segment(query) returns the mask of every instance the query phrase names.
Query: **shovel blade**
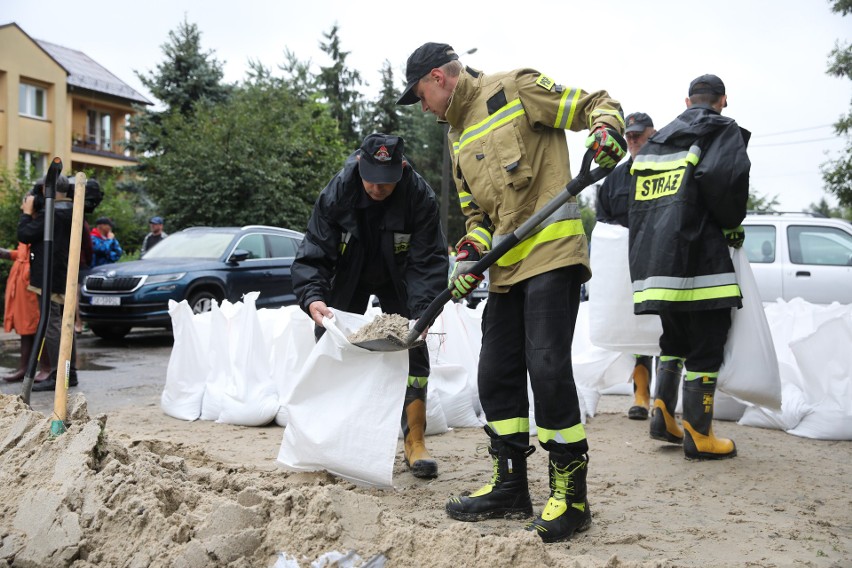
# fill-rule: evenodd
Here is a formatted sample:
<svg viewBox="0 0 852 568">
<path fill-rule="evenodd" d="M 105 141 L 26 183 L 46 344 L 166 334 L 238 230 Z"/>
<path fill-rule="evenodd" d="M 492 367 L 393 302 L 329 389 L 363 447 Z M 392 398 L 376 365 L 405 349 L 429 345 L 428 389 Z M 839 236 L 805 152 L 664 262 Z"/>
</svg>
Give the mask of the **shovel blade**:
<svg viewBox="0 0 852 568">
<path fill-rule="evenodd" d="M 391 352 L 407 350 L 418 347 L 426 342 L 422 340 L 418 340 L 411 343 L 407 343 L 399 338 L 391 335 L 389 335 L 383 338 L 379 338 L 356 342 L 351 343 L 354 345 L 370 351 L 379 352 Z"/>
</svg>

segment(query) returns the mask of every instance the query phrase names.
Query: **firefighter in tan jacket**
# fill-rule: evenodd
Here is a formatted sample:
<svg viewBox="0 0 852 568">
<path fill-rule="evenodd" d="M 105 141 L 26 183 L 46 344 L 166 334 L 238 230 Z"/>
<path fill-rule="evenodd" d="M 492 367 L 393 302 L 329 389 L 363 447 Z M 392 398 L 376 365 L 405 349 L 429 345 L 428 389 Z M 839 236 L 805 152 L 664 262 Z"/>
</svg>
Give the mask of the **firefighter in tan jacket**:
<svg viewBox="0 0 852 568">
<path fill-rule="evenodd" d="M 533 510 L 527 483 L 526 458 L 535 450 L 529 443 L 529 406 L 526 375 L 531 379 L 539 443 L 549 453 L 550 497 L 543 510 L 526 528 L 537 531 L 545 542 L 561 541 L 589 528 L 592 518 L 586 497 L 587 443 L 572 373 L 571 347 L 580 298 L 580 285 L 590 278 L 588 247 L 577 202 L 573 198 L 489 268 L 490 290 L 483 318 L 483 338 L 478 371 L 479 395 L 486 417 L 494 473 L 490 482 L 471 495 L 451 498 L 445 507 L 450 517 L 466 522 L 498 517 L 531 517 Z M 416 104 L 450 124 L 449 136 L 453 157 L 453 174 L 463 211 L 467 217 L 467 233 L 457 244 L 457 261 L 449 284 L 455 297 L 463 297 L 476 286 L 478 277 L 467 273 L 471 265 L 564 189 L 571 179 L 565 129 L 592 131 L 585 145 L 599 147 L 594 161 L 602 167 L 612 168 L 626 152 L 621 134 L 624 126 L 620 104 L 603 91 L 592 93 L 556 83 L 552 78 L 529 68 L 489 76 L 462 65 L 448 44 L 426 43 L 409 56 L 406 73 L 407 87 L 397 104 Z"/>
</svg>

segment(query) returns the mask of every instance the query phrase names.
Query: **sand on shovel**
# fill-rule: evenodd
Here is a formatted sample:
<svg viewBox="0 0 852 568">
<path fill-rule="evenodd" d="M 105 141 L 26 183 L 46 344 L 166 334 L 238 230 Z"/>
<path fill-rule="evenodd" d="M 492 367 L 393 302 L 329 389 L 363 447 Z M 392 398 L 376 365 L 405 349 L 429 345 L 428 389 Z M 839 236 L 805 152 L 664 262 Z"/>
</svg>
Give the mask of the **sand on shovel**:
<svg viewBox="0 0 852 568">
<path fill-rule="evenodd" d="M 389 339 L 402 345 L 407 337 L 409 330 L 409 320 L 398 314 L 389 314 L 381 313 L 374 320 L 352 333 L 348 338 L 351 343 L 356 344 L 378 339 Z"/>
</svg>

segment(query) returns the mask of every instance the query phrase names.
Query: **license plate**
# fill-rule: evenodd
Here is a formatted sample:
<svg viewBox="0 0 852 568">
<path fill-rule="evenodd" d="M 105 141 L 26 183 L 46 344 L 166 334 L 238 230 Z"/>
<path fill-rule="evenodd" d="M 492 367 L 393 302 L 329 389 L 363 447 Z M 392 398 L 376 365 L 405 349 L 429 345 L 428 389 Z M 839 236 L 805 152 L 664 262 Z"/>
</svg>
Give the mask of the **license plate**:
<svg viewBox="0 0 852 568">
<path fill-rule="evenodd" d="M 104 306 L 119 306 L 121 303 L 121 298 L 118 296 L 92 296 L 91 301 L 91 305 Z"/>
</svg>

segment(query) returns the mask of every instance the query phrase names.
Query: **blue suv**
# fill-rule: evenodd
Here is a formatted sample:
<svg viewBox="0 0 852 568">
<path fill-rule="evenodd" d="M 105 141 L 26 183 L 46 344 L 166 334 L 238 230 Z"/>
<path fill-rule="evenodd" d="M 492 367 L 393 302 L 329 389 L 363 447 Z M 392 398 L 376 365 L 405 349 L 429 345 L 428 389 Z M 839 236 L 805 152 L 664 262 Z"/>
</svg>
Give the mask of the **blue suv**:
<svg viewBox="0 0 852 568">
<path fill-rule="evenodd" d="M 267 226 L 246 226 L 242 227 L 194 227 L 171 234 L 144 255 L 140 260 L 103 265 L 92 269 L 81 288 L 80 316 L 96 336 L 106 339 L 121 339 L 134 327 L 171 327 L 171 320 L 168 311 L 168 300 L 187 300 L 194 313 L 209 311 L 213 302 L 239 302 L 245 293 L 256 291 L 260 292 L 256 305 L 260 308 L 274 308 L 297 303 L 292 287 L 291 266 L 303 235 L 297 231 Z"/>
</svg>

